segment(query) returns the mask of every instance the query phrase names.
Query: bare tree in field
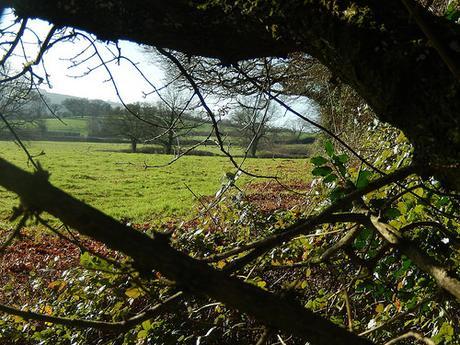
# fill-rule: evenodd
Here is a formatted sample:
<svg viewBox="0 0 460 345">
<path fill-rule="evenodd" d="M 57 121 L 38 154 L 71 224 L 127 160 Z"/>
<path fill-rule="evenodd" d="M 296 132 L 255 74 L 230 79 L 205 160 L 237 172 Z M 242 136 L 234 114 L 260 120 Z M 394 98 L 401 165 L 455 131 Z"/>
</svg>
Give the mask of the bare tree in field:
<svg viewBox="0 0 460 345">
<path fill-rule="evenodd" d="M 118 137 L 129 141 L 131 150 L 132 153 L 136 153 L 138 144 L 143 143 L 146 139 L 156 135 L 160 132 L 161 128 L 158 123 L 158 108 L 153 105 L 145 103 L 128 104 L 130 111 L 119 108 L 114 110 L 112 114 L 97 118 L 92 119 L 94 122 L 91 127 L 96 129 L 96 133 L 110 137 Z M 134 116 L 131 112 L 135 112 L 138 116 Z"/>
<path fill-rule="evenodd" d="M 274 110 L 269 101 L 261 100 L 263 101 L 257 100 L 255 104 L 248 105 L 250 104 L 241 103 L 232 116 L 232 121 L 236 126 L 241 135 L 243 143 L 250 157 L 256 157 L 261 141 L 266 138 L 270 128 L 270 121 L 273 120 L 274 114 Z"/>
<path fill-rule="evenodd" d="M 37 124 L 40 119 L 49 114 L 49 113 L 38 92 L 31 86 L 31 82 L 25 76 L 5 83 L 0 83 L 0 111 L 5 119 L 10 120 L 9 123 L 12 128 L 22 128 L 27 124 L 33 123 Z M 6 65 L 0 66 L 0 78 L 7 76 L 11 73 L 11 69 Z M 6 125 L 5 121 L 0 121 L 0 128 L 5 129 Z"/>
<path fill-rule="evenodd" d="M 200 119 L 192 115 L 197 106 L 192 103 L 193 97 L 186 96 L 172 86 L 166 89 L 166 92 L 162 94 L 162 100 L 157 102 L 154 106 L 155 120 L 160 130 L 155 133 L 151 133 L 146 139 L 147 142 L 156 143 L 160 144 L 164 149 L 164 153 L 168 154 L 179 153 L 181 149 L 181 140 L 186 138 L 193 130 L 199 128 L 204 122 Z"/>
</svg>

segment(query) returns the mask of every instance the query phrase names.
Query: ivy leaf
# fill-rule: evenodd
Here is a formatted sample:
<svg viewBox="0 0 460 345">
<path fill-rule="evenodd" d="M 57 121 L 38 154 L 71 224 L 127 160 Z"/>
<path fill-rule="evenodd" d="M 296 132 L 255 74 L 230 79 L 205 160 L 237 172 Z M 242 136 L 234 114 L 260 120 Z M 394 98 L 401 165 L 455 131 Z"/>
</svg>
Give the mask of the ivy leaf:
<svg viewBox="0 0 460 345">
<path fill-rule="evenodd" d="M 148 335 L 148 331 L 144 330 L 142 330 L 138 332 L 137 337 L 139 339 L 143 339 L 147 337 Z"/>
<path fill-rule="evenodd" d="M 439 344 L 444 342 L 448 342 L 452 340 L 454 335 L 454 330 L 452 326 L 447 322 L 444 322 L 441 326 L 437 334 L 433 337 L 433 342 L 434 340 L 435 344 Z"/>
<path fill-rule="evenodd" d="M 344 188 L 340 187 L 337 187 L 330 193 L 329 198 L 332 201 L 330 202 L 334 202 L 341 198 L 345 195 L 345 191 Z"/>
<path fill-rule="evenodd" d="M 142 328 L 146 331 L 150 330 L 152 327 L 152 325 L 150 320 L 145 320 L 147 321 L 142 322 Z"/>
<path fill-rule="evenodd" d="M 353 243 L 353 247 L 359 250 L 360 249 L 364 248 L 367 245 L 368 241 L 372 234 L 372 231 L 368 228 L 363 228 L 365 229 L 361 230 Z"/>
<path fill-rule="evenodd" d="M 396 208 L 390 208 L 385 211 L 384 216 L 388 219 L 394 219 L 400 216 L 401 214 L 401 212 Z"/>
<path fill-rule="evenodd" d="M 329 175 L 332 171 L 332 169 L 330 167 L 326 166 L 320 166 L 322 167 L 317 167 L 312 170 L 312 174 L 315 176 L 324 176 L 322 177 Z"/>
<path fill-rule="evenodd" d="M 338 179 L 337 175 L 335 174 L 330 174 L 326 176 L 323 181 L 325 183 L 329 183 L 334 181 Z"/>
<path fill-rule="evenodd" d="M 311 163 L 315 165 L 316 166 L 320 166 L 327 163 L 328 161 L 327 159 L 321 156 L 315 156 L 317 157 L 313 157 L 310 159 Z"/>
<path fill-rule="evenodd" d="M 265 289 L 267 284 L 265 281 L 261 280 L 262 281 L 258 281 L 256 284 L 257 286 L 263 289 Z"/>
<path fill-rule="evenodd" d="M 334 155 L 333 160 L 334 158 L 334 161 L 344 164 L 345 163 L 348 161 L 348 155 L 346 154 L 342 154 L 338 155 Z"/>
<path fill-rule="evenodd" d="M 324 146 L 325 146 L 326 153 L 331 157 L 333 157 L 334 153 L 334 149 L 333 145 L 331 141 L 328 140 L 326 141 Z"/>
<path fill-rule="evenodd" d="M 80 256 L 80 263 L 83 267 L 92 269 L 97 270 L 107 270 L 105 271 L 111 270 L 111 268 L 110 264 L 106 261 L 98 257 L 91 255 L 90 253 L 85 251 Z"/>
<path fill-rule="evenodd" d="M 453 21 L 457 21 L 460 17 L 459 2 L 454 0 L 450 2 L 445 12 L 445 16 L 448 20 Z"/>
<path fill-rule="evenodd" d="M 361 170 L 359 173 L 356 183 L 356 187 L 357 189 L 361 189 L 365 187 L 369 184 L 369 179 L 372 174 L 370 171 L 365 170 Z"/>
<path fill-rule="evenodd" d="M 341 163 L 345 163 L 347 162 L 349 158 L 347 154 L 340 154 L 342 155 L 338 155 L 338 158 Z"/>
<path fill-rule="evenodd" d="M 343 177 L 347 177 L 346 176 L 347 173 L 345 168 L 343 164 L 339 164 L 338 167 L 339 171 Z"/>
<path fill-rule="evenodd" d="M 397 271 L 393 273 L 394 278 L 398 278 L 408 271 L 412 264 L 411 260 L 405 257 L 403 257 L 402 262 L 402 266 Z"/>
<path fill-rule="evenodd" d="M 440 207 L 443 206 L 444 206 L 450 202 L 449 198 L 448 198 L 444 196 L 442 197 L 436 202 L 436 206 Z"/>
<path fill-rule="evenodd" d="M 134 299 L 138 298 L 141 294 L 141 292 L 138 288 L 134 287 L 131 287 L 133 288 L 130 288 L 125 291 L 125 295 L 129 297 Z"/>
</svg>

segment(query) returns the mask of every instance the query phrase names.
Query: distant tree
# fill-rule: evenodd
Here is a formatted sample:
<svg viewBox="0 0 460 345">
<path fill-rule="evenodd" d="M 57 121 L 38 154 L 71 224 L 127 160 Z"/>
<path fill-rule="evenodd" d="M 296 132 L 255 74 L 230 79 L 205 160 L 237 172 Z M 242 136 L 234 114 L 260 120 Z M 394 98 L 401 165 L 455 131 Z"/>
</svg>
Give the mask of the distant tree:
<svg viewBox="0 0 460 345">
<path fill-rule="evenodd" d="M 63 106 L 70 112 L 72 116 L 84 116 L 87 114 L 88 108 L 88 100 L 83 98 L 66 98 L 62 103 Z"/>
<path fill-rule="evenodd" d="M 291 132 L 294 139 L 294 140 L 299 141 L 301 138 L 302 134 L 303 134 L 308 130 L 309 126 L 301 119 L 297 119 L 297 120 L 291 122 L 289 128 Z"/>
<path fill-rule="evenodd" d="M 158 111 L 156 107 L 152 105 L 139 103 L 134 103 L 127 106 L 129 110 L 125 109 L 115 111 L 110 115 L 103 118 L 100 123 L 99 132 L 106 136 L 114 136 L 129 140 L 131 147 L 131 152 L 137 152 L 137 145 L 147 139 L 159 134 L 159 128 L 157 124 L 157 119 L 156 115 Z M 132 115 L 137 113 L 137 116 Z"/>
<path fill-rule="evenodd" d="M 88 104 L 88 115 L 91 116 L 101 116 L 106 115 L 111 113 L 112 107 L 110 104 L 102 100 L 96 99 L 98 100 L 90 100 Z"/>
<path fill-rule="evenodd" d="M 163 101 L 156 102 L 154 109 L 155 114 L 152 120 L 156 121 L 160 130 L 150 141 L 160 144 L 164 149 L 164 153 L 171 154 L 180 149 L 180 139 L 202 124 L 200 120 L 191 116 L 191 111 L 193 108 L 190 97 L 189 100 L 177 90 L 174 90 L 170 88 L 163 97 Z"/>
<path fill-rule="evenodd" d="M 61 104 L 70 112 L 72 116 L 76 117 L 78 116 L 82 117 L 87 116 L 99 116 L 106 115 L 110 113 L 112 108 L 110 104 L 102 100 L 89 100 L 85 98 L 66 98 Z"/>
<path fill-rule="evenodd" d="M 273 117 L 273 108 L 268 101 L 263 100 L 259 100 L 252 106 L 241 102 L 239 107 L 232 116 L 232 121 L 239 129 L 242 137 L 242 141 L 251 157 L 256 157 L 257 152 L 261 140 L 267 136 L 270 127 L 269 124 Z"/>
<path fill-rule="evenodd" d="M 169 91 L 163 96 L 163 100 L 154 104 L 144 103 L 138 103 L 128 104 L 126 109 L 116 108 L 112 109 L 110 115 L 99 118 L 91 117 L 89 121 L 89 129 L 90 135 L 94 135 L 106 137 L 120 137 L 129 140 L 132 152 L 136 152 L 138 143 L 147 142 L 162 145 L 164 153 L 171 154 L 180 147 L 180 139 L 202 124 L 199 119 L 192 117 L 191 112 L 190 100 L 185 98 L 179 92 L 173 91 Z"/>
<path fill-rule="evenodd" d="M 9 125 L 13 128 L 23 128 L 27 123 L 32 123 L 45 116 L 47 112 L 45 105 L 37 92 L 30 87 L 30 82 L 27 78 L 23 77 L 22 78 L 16 79 L 10 82 L 0 83 L 0 111 L 4 119 L 8 121 Z M 0 66 L 0 76 L 4 76 L 10 73 L 8 66 Z M 3 129 L 7 126 L 4 121 L 0 121 L 0 128 Z"/>
</svg>

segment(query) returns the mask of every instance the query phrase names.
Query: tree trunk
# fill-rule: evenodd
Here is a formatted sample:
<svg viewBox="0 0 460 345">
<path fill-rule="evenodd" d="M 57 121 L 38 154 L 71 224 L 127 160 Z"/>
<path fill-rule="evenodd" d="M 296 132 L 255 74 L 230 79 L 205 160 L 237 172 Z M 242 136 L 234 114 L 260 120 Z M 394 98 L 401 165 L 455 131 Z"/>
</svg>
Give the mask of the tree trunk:
<svg viewBox="0 0 460 345">
<path fill-rule="evenodd" d="M 251 144 L 250 149 L 250 156 L 254 158 L 258 157 L 257 156 L 257 152 L 259 140 L 259 138 L 255 137 Z"/>
<path fill-rule="evenodd" d="M 173 150 L 174 134 L 172 130 L 169 130 L 168 133 L 167 141 L 165 147 L 165 153 L 168 154 L 172 154 Z"/>
<path fill-rule="evenodd" d="M 137 151 L 137 139 L 133 139 L 135 138 L 131 139 L 131 151 L 132 153 L 136 153 Z"/>
</svg>

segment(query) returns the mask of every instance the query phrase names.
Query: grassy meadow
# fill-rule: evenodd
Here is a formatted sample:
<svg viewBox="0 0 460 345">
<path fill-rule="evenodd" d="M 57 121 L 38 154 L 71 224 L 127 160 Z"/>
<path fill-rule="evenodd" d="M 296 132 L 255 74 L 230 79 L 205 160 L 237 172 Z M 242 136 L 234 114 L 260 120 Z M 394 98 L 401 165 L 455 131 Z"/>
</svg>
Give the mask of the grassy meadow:
<svg viewBox="0 0 460 345">
<path fill-rule="evenodd" d="M 235 170 L 226 157 L 184 156 L 171 165 L 159 168 L 144 169 L 144 165 L 165 165 L 174 157 L 166 155 L 123 152 L 128 148 L 128 144 L 73 142 L 42 142 L 34 141 L 25 143 L 29 151 L 42 166 L 51 173 L 50 181 L 56 186 L 97 208 L 118 219 L 127 218 L 140 222 L 158 219 L 164 220 L 172 216 L 186 217 L 197 203 L 196 199 L 186 186 L 199 196 L 214 195 L 223 183 L 226 172 L 234 172 Z M 267 174 L 276 175 L 285 180 L 292 179 L 307 179 L 309 170 L 307 159 L 247 159 L 243 167 L 253 173 L 261 175 Z M 0 146 L 0 157 L 30 171 L 24 152 L 13 142 L 1 141 Z M 0 218 L 3 222 L 10 216 L 12 207 L 19 203 L 16 196 L 0 188 Z M 242 177 L 238 182 L 241 187 L 252 179 L 248 177 Z"/>
<path fill-rule="evenodd" d="M 65 132 L 78 133 L 82 136 L 88 135 L 88 122 L 87 118 L 82 117 L 78 118 L 65 118 L 60 120 L 55 118 L 51 118 L 45 119 L 45 123 L 47 128 L 47 130 L 57 132 Z"/>
</svg>

